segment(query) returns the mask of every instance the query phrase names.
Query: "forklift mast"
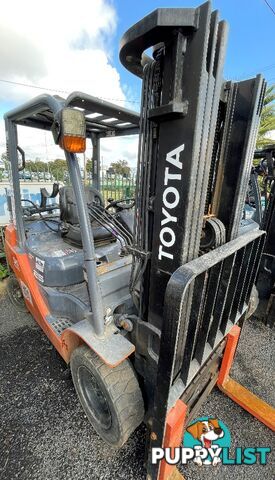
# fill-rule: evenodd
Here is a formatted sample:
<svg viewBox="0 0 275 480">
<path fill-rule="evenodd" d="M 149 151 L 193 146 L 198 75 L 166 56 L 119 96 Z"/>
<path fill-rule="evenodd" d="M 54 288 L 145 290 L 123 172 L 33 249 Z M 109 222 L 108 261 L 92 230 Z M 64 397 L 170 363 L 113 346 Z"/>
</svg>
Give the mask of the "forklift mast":
<svg viewBox="0 0 275 480">
<path fill-rule="evenodd" d="M 254 220 L 243 222 L 243 214 L 256 139 L 266 85 L 261 75 L 241 82 L 223 81 L 223 69 L 227 38 L 227 23 L 219 20 L 217 11 L 211 12 L 211 4 L 208 2 L 197 8 L 157 9 L 137 23 L 125 33 L 121 41 L 120 60 L 129 71 L 142 79 L 142 95 L 133 250 L 133 259 L 130 290 L 140 318 L 136 338 L 135 367 L 144 377 L 147 406 L 147 422 L 149 430 L 148 479 L 167 478 L 164 464 L 151 465 L 151 448 L 180 444 L 181 438 L 176 432 L 176 444 L 169 437 L 168 419 L 174 408 L 177 417 L 182 406 L 186 406 L 186 424 L 193 418 L 217 381 L 226 343 L 226 337 L 234 326 L 241 325 L 248 314 L 252 289 L 257 273 L 266 234 Z M 153 51 L 152 58 L 143 53 L 151 47 Z"/>
<path fill-rule="evenodd" d="M 133 73 L 142 78 L 141 128 L 138 158 L 138 174 L 136 198 L 135 229 L 133 250 L 134 258 L 131 283 L 131 290 L 141 318 L 158 328 L 162 325 L 165 291 L 170 278 L 177 268 L 213 248 L 237 237 L 242 217 L 254 146 L 266 82 L 260 77 L 237 83 L 223 81 L 223 68 L 227 38 L 227 23 L 218 20 L 218 11 L 211 12 L 210 2 L 195 9 L 158 9 L 129 29 L 122 38 L 120 56 L 122 63 Z M 142 52 L 153 46 L 153 58 L 146 57 Z"/>
</svg>

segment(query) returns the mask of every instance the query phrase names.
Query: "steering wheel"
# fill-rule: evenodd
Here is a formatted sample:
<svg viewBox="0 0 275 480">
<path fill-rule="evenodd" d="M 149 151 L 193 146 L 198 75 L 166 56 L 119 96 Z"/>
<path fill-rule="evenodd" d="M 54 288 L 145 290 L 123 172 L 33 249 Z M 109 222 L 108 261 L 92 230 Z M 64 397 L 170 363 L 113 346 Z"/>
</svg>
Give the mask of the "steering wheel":
<svg viewBox="0 0 275 480">
<path fill-rule="evenodd" d="M 109 204 L 107 205 L 106 210 L 111 209 L 109 208 L 114 208 L 118 211 L 127 210 L 132 209 L 135 204 L 135 198 L 123 199 L 118 200 L 114 200 L 110 198 L 111 199 L 108 199 Z"/>
</svg>

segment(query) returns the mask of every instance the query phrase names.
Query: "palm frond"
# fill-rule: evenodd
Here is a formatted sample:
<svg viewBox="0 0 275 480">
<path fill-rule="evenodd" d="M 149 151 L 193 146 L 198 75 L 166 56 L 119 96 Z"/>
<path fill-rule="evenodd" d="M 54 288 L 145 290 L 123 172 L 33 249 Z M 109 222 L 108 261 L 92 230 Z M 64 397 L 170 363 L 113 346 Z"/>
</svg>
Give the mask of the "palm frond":
<svg viewBox="0 0 275 480">
<path fill-rule="evenodd" d="M 271 143 L 272 141 L 270 135 L 274 130 L 274 139 L 275 137 L 275 84 L 273 84 L 268 86 L 266 92 L 263 104 L 263 106 L 257 140 L 256 147 L 260 148 Z"/>
</svg>

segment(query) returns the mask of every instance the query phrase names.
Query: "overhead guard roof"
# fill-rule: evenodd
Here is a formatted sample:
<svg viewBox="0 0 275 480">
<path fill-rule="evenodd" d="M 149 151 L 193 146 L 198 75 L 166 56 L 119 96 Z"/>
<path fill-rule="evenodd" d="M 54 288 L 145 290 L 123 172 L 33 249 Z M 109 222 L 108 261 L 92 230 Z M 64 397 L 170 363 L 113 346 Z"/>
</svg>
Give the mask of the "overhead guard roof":
<svg viewBox="0 0 275 480">
<path fill-rule="evenodd" d="M 139 114 L 135 112 L 81 92 L 74 92 L 65 99 L 58 96 L 42 95 L 37 97 L 7 113 L 4 117 L 12 119 L 17 124 L 46 130 L 50 130 L 53 122 L 54 114 L 63 107 L 73 107 L 83 110 L 86 118 L 87 136 L 93 133 L 97 133 L 100 137 L 117 136 L 135 134 L 139 132 Z"/>
</svg>

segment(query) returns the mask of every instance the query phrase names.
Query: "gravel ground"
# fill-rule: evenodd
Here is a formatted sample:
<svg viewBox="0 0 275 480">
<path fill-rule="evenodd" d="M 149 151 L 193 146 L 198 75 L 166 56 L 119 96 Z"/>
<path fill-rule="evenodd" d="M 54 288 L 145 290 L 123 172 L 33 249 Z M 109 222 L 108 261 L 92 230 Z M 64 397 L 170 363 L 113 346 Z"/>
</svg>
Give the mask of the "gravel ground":
<svg viewBox="0 0 275 480">
<path fill-rule="evenodd" d="M 45 480 L 89 480 L 145 479 L 144 461 L 145 429 L 142 425 L 119 452 L 111 449 L 102 442 L 89 424 L 77 400 L 68 368 L 55 351 L 29 314 L 18 313 L 10 303 L 3 288 L 0 292 L 0 381 L 0 480 Z M 270 403 L 274 403 L 274 360 L 271 356 L 274 339 L 272 331 L 256 321 L 248 321 L 243 332 L 232 376 Z M 264 446 L 275 446 L 272 432 L 215 389 L 201 410 L 200 416 L 210 415 L 217 417 L 227 424 L 231 433 L 233 447 Z M 270 455 L 267 466 L 240 466 L 198 467 L 192 463 L 181 470 L 186 480 L 213 478 L 226 479 L 275 480 L 275 468 L 274 455 Z"/>
</svg>

